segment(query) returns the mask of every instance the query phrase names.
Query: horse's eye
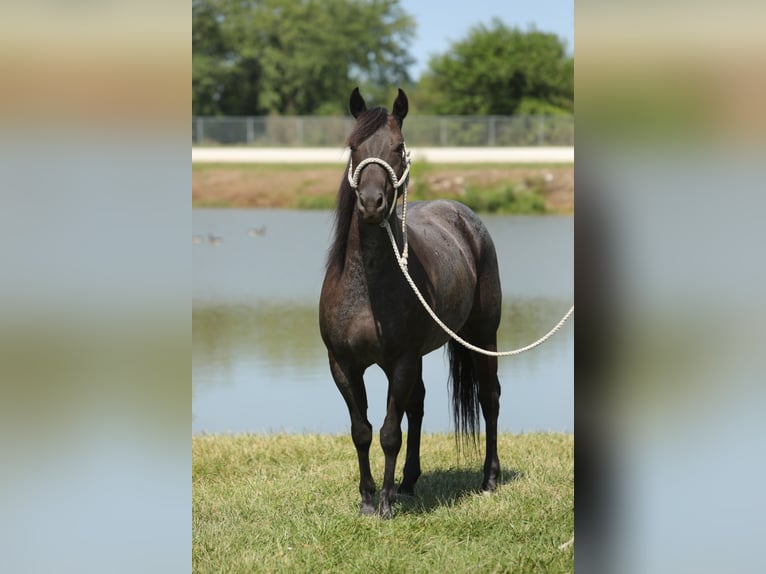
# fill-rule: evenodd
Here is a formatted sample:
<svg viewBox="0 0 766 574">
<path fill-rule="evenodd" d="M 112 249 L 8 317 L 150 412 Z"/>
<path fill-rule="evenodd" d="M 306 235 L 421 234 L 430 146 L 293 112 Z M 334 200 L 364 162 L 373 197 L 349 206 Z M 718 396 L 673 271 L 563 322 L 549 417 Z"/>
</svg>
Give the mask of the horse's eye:
<svg viewBox="0 0 766 574">
<path fill-rule="evenodd" d="M 404 142 L 402 142 L 396 146 L 395 151 L 398 153 L 403 153 L 405 145 Z"/>
<path fill-rule="evenodd" d="M 352 151 L 352 153 L 356 151 L 356 146 L 352 145 L 349 146 L 351 153 Z"/>
</svg>

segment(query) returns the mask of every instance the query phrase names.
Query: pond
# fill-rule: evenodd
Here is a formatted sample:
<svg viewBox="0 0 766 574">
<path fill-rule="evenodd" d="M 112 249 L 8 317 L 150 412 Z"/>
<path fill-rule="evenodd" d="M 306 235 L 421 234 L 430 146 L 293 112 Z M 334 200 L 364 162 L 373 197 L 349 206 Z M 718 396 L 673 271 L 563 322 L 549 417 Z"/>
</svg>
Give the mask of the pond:
<svg viewBox="0 0 766 574">
<path fill-rule="evenodd" d="M 192 223 L 193 293 L 192 434 L 285 432 L 346 433 L 350 428 L 347 408 L 333 382 L 318 327 L 318 302 L 334 215 L 329 211 L 193 209 Z M 573 302 L 573 218 L 564 216 L 483 216 L 497 248 L 504 299 L 502 320 L 498 334 L 499 350 L 523 347 L 545 334 L 566 312 Z M 574 432 L 574 396 L 573 387 L 574 317 L 545 344 L 521 355 L 499 359 L 499 377 L 502 388 L 499 430 L 507 432 L 555 431 Z M 423 377 L 427 388 L 423 432 L 447 432 L 453 430 L 448 399 L 446 355 L 442 348 L 424 357 Z M 381 370 L 373 365 L 365 374 L 369 403 L 368 417 L 377 433 L 384 417 L 387 382 Z"/>
</svg>

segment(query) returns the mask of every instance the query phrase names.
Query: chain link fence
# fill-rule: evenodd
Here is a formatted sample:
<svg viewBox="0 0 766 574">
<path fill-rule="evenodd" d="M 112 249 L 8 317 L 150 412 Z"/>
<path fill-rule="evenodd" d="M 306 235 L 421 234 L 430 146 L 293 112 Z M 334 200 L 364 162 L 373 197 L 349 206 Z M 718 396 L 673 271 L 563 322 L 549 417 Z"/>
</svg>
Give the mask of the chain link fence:
<svg viewBox="0 0 766 574">
<path fill-rule="evenodd" d="M 415 147 L 505 146 L 574 146 L 574 116 L 418 116 L 406 119 L 406 136 L 408 145 Z M 260 116 L 256 117 L 193 117 L 192 122 L 192 145 L 215 146 L 236 145 L 274 147 L 342 147 L 347 135 L 353 127 L 354 120 L 349 117 L 321 116 Z"/>
</svg>

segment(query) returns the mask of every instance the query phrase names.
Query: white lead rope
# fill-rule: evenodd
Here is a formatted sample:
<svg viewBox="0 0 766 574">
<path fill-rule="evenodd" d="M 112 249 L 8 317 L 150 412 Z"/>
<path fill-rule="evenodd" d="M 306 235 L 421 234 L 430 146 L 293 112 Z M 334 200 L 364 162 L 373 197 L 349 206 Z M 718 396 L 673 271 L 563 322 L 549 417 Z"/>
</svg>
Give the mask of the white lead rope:
<svg viewBox="0 0 766 574">
<path fill-rule="evenodd" d="M 509 351 L 499 352 L 486 350 L 475 346 L 463 339 L 442 322 L 426 301 L 408 272 L 407 261 L 399 253 L 393 233 L 387 220 L 385 220 L 383 226 L 387 232 L 395 255 L 400 268 L 405 278 L 411 287 L 424 308 L 438 325 L 453 339 L 470 350 L 486 355 L 496 357 L 517 355 L 532 349 L 543 343 L 560 329 L 573 313 L 574 307 L 573 305 L 557 325 L 552 328 L 548 333 L 536 341 L 524 347 Z M 406 253 L 406 242 L 404 249 Z"/>
</svg>

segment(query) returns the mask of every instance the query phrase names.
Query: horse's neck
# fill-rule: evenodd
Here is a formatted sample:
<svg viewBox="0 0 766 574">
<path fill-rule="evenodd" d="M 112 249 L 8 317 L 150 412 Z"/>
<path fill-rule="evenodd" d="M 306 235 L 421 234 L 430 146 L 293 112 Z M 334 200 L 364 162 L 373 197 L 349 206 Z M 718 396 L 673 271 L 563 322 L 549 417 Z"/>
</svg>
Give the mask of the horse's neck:
<svg viewBox="0 0 766 574">
<path fill-rule="evenodd" d="M 346 269 L 353 275 L 368 282 L 372 278 L 379 276 L 386 278 L 398 269 L 388 235 L 384 228 L 377 225 L 369 225 L 362 222 L 358 216 L 354 214 L 355 219 L 350 226 L 346 257 Z M 400 221 L 395 216 L 389 221 L 398 243 L 401 243 Z"/>
</svg>

